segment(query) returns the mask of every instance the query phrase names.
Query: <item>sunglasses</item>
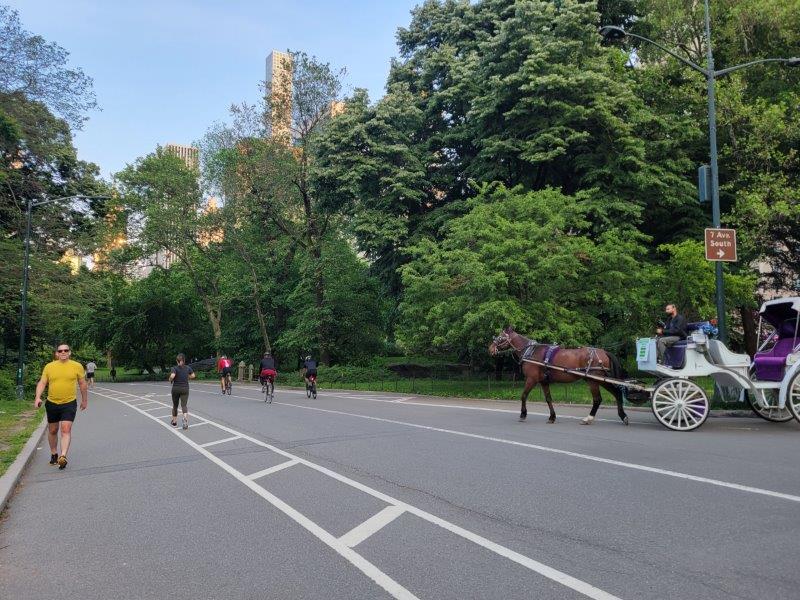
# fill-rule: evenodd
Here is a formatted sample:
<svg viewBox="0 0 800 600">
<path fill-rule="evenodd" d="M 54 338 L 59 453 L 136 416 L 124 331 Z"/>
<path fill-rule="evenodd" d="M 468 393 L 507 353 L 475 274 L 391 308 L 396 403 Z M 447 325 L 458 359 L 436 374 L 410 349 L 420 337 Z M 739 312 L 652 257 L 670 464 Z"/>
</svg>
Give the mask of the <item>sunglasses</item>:
<svg viewBox="0 0 800 600">
<path fill-rule="evenodd" d="M 66 352 L 70 352 L 70 349 L 58 349 L 57 352 L 59 353 Z"/>
</svg>

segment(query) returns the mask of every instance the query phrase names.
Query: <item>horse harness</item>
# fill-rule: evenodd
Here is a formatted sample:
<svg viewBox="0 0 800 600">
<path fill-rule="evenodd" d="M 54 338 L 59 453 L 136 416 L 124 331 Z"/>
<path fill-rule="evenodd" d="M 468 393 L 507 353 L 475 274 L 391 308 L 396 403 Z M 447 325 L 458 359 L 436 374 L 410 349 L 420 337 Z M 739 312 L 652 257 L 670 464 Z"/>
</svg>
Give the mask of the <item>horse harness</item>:
<svg viewBox="0 0 800 600">
<path fill-rule="evenodd" d="M 544 384 L 551 382 L 551 372 L 548 366 L 552 364 L 561 347 L 556 344 L 544 344 L 531 341 L 520 353 L 520 363 L 524 362 L 543 363 L 544 370 L 543 379 Z M 597 348 L 589 347 L 589 356 L 583 372 L 588 374 L 592 371 L 602 371 L 607 374 L 611 370 L 604 366 L 597 352 Z M 545 349 L 543 360 L 539 361 L 533 358 L 533 356 L 537 349 L 542 347 L 546 348 Z"/>
</svg>

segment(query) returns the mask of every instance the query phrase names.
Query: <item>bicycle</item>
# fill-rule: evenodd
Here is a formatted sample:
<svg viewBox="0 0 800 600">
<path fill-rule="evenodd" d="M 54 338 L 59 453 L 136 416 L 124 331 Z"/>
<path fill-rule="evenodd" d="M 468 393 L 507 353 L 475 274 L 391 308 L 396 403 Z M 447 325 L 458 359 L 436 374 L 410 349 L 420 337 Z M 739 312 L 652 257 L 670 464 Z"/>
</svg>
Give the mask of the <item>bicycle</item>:
<svg viewBox="0 0 800 600">
<path fill-rule="evenodd" d="M 262 376 L 261 379 L 262 389 L 262 393 L 265 393 L 265 402 L 271 404 L 274 398 L 274 381 L 272 376 Z"/>
<path fill-rule="evenodd" d="M 225 393 L 226 393 L 230 396 L 232 393 L 232 379 L 230 374 L 227 374 L 225 378 Z"/>
<path fill-rule="evenodd" d="M 306 385 L 306 389 L 307 397 L 310 398 L 316 399 L 317 397 L 316 375 L 312 374 L 307 377 Z"/>
</svg>

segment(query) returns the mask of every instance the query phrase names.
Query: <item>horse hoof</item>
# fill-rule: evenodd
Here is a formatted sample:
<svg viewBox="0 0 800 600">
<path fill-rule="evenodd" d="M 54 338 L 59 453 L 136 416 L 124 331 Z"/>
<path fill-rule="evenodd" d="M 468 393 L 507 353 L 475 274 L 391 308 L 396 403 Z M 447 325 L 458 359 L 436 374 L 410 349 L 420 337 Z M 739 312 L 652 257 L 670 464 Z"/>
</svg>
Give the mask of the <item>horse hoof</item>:
<svg viewBox="0 0 800 600">
<path fill-rule="evenodd" d="M 623 421 L 624 425 L 628 426 L 629 424 L 629 420 L 627 416 L 626 415 L 623 419 Z"/>
<path fill-rule="evenodd" d="M 586 417 L 581 420 L 579 424 L 586 425 L 590 425 L 594 422 L 594 417 L 589 416 L 591 417 Z"/>
</svg>

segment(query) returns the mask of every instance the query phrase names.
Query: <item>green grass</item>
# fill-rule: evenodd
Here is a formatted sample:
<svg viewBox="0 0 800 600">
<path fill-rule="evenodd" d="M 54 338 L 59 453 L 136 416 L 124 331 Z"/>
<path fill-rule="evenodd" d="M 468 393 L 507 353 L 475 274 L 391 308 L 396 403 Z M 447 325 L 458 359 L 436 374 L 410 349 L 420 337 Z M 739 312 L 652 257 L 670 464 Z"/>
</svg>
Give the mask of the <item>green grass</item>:
<svg viewBox="0 0 800 600">
<path fill-rule="evenodd" d="M 4 473 L 13 462 L 32 433 L 41 422 L 44 409 L 35 409 L 30 401 L 9 400 L 0 402 L 0 476 Z"/>
</svg>

